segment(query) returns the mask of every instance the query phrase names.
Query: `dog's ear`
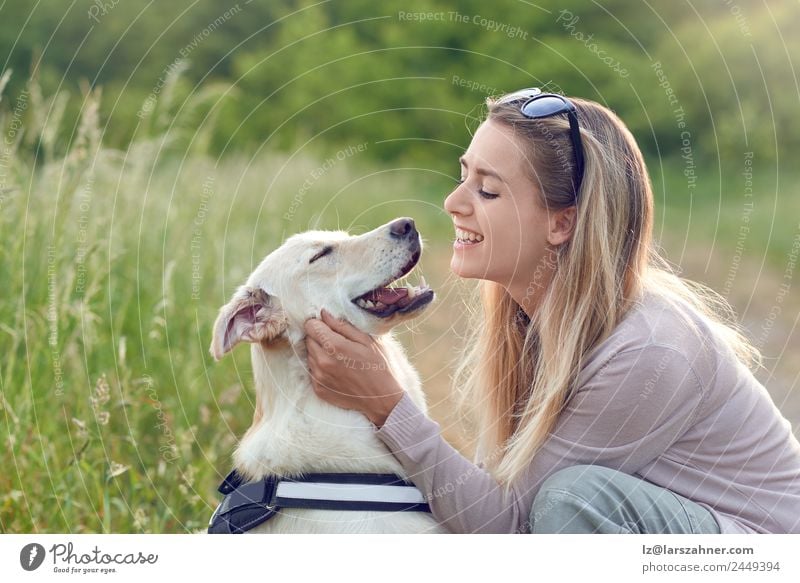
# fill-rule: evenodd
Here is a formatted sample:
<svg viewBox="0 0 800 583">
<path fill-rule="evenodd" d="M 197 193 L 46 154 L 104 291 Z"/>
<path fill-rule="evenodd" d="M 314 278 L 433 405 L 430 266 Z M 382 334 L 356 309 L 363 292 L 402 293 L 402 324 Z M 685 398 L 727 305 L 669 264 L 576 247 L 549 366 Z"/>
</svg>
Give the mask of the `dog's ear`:
<svg viewBox="0 0 800 583">
<path fill-rule="evenodd" d="M 209 351 L 215 360 L 219 360 L 240 342 L 269 342 L 284 333 L 289 325 L 285 313 L 275 297 L 258 288 L 242 286 L 236 292 L 230 302 L 221 308 L 213 328 L 213 337 Z"/>
</svg>

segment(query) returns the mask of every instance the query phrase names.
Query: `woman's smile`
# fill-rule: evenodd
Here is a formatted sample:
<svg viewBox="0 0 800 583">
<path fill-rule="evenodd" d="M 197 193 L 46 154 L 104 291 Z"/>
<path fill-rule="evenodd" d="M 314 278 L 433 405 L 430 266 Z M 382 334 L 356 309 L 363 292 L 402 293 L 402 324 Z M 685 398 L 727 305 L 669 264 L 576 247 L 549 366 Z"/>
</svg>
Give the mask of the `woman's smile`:
<svg viewBox="0 0 800 583">
<path fill-rule="evenodd" d="M 470 231 L 456 227 L 455 231 L 456 233 L 456 237 L 453 244 L 454 249 L 464 249 L 477 246 L 484 240 L 483 235 Z"/>
</svg>

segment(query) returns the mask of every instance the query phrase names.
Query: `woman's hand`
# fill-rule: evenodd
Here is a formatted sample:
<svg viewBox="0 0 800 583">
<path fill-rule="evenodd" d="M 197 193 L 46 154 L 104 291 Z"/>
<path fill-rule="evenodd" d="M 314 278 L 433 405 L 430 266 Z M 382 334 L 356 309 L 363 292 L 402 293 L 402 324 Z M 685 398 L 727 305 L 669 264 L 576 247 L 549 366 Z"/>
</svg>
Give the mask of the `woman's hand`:
<svg viewBox="0 0 800 583">
<path fill-rule="evenodd" d="M 309 368 L 315 393 L 324 400 L 341 408 L 357 410 L 365 415 L 376 427 L 381 427 L 391 411 L 403 395 L 403 389 L 395 378 L 379 345 L 370 335 L 356 328 L 347 321 L 336 319 L 323 309 L 321 313 L 322 319 L 310 318 L 304 323 Z"/>
</svg>

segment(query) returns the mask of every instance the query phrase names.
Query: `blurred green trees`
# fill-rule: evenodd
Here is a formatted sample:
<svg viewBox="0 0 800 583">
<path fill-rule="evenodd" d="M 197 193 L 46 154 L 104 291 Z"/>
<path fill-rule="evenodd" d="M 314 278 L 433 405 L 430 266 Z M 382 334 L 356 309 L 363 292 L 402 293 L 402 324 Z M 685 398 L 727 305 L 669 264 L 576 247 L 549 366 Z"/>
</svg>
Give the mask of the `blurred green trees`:
<svg viewBox="0 0 800 583">
<path fill-rule="evenodd" d="M 214 2 L 210 0 L 164 2 L 97 0 L 54 0 L 33 5 L 26 0 L 6 0 L 0 8 L 0 45 L 7 69 L 14 69 L 3 106 L 11 107 L 34 66 L 47 94 L 63 89 L 77 96 L 80 80 L 104 86 L 102 119 L 105 143 L 123 146 L 139 132 L 148 132 L 158 117 L 146 109 L 162 100 L 165 80 L 176 65 L 189 68 L 174 89 L 170 111 L 161 111 L 162 122 L 177 113 L 188 126 L 206 128 L 202 143 L 217 155 L 229 149 L 331 148 L 370 141 L 369 155 L 393 163 L 419 164 L 449 172 L 457 151 L 467 145 L 471 118 L 480 115 L 484 95 L 534 85 L 594 99 L 612 107 L 628 123 L 649 156 L 679 156 L 682 141 L 674 106 L 682 106 L 696 159 L 741 161 L 744 152 L 757 150 L 759 162 L 772 161 L 799 145 L 798 97 L 800 90 L 793 62 L 800 53 L 800 9 L 794 0 L 728 0 L 704 3 L 670 2 L 634 3 L 624 0 L 593 2 L 543 0 L 533 3 L 511 0 L 492 2 L 435 0 L 376 3 L 365 0 Z M 64 115 L 79 120 L 80 99 L 71 99 Z M 60 147 L 66 152 L 70 134 L 60 136 Z M 193 111 L 182 111 L 191 94 Z"/>
</svg>

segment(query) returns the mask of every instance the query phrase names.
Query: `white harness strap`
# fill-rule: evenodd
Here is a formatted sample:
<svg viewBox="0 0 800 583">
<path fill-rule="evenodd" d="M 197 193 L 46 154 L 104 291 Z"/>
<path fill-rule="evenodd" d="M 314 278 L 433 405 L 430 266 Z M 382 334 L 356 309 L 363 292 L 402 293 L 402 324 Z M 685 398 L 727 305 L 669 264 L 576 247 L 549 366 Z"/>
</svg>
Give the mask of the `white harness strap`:
<svg viewBox="0 0 800 583">
<path fill-rule="evenodd" d="M 283 508 L 299 508 L 344 511 L 375 511 L 388 512 L 401 511 L 432 512 L 422 492 L 412 483 L 406 481 L 394 474 L 338 473 L 310 473 L 300 477 L 269 476 L 260 480 L 247 482 L 234 470 L 223 481 L 218 489 L 225 497 L 214 512 L 209 522 L 208 532 L 222 534 L 245 532 L 271 518 Z"/>
<path fill-rule="evenodd" d="M 278 483 L 276 495 L 281 499 L 305 499 L 339 501 L 353 501 L 424 504 L 425 500 L 421 492 L 414 486 L 383 485 L 348 483 L 298 482 L 290 482 L 282 481 Z"/>
</svg>

